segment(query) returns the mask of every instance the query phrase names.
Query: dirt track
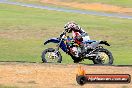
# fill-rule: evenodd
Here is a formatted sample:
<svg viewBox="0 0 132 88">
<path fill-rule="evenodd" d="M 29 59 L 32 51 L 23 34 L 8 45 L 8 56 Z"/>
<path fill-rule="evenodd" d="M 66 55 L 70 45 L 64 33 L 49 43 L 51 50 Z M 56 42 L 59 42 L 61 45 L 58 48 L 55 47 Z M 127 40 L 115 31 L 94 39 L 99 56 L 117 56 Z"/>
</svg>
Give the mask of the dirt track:
<svg viewBox="0 0 132 88">
<path fill-rule="evenodd" d="M 62 12 L 68 12 L 72 13 L 83 14 L 94 15 L 99 16 L 112 17 L 119 18 L 132 19 L 131 12 L 132 14 L 132 10 L 130 7 L 129 9 L 125 8 L 123 8 L 115 9 L 117 7 L 113 8 L 115 7 L 113 6 L 98 4 L 91 4 L 87 5 L 83 4 L 80 5 L 79 3 L 73 3 L 73 5 L 68 4 L 64 3 L 63 4 L 59 2 L 59 3 L 55 1 L 55 2 L 52 1 L 51 3 L 49 0 L 45 2 L 45 0 L 42 0 L 43 3 L 47 3 L 51 4 L 60 5 L 60 4 L 66 6 L 71 7 L 71 6 L 75 7 L 75 8 L 79 6 L 79 7 L 83 7 L 78 9 L 87 9 L 85 10 L 80 10 L 70 9 L 62 8 L 47 6 L 40 5 L 30 4 L 17 2 L 6 0 L 0 0 L 0 3 L 8 4 L 12 5 L 25 6 L 23 7 L 37 8 L 41 9 L 52 10 Z M 117 13 L 112 13 L 100 12 L 96 11 L 98 10 L 99 7 L 99 11 L 106 11 L 111 12 L 115 12 Z M 121 10 L 125 9 L 128 9 L 124 11 L 126 12 L 124 12 L 120 11 L 119 9 L 121 9 Z M 126 14 L 117 14 L 118 10 L 119 12 L 120 13 L 124 13 Z M 94 11 L 88 11 L 90 10 L 96 10 Z M 102 10 L 105 8 L 107 10 Z M 108 10 L 109 8 L 110 10 L 110 11 Z M 96 7 L 98 8 L 95 8 Z"/>
<path fill-rule="evenodd" d="M 87 84 L 83 86 L 81 86 L 77 84 L 75 79 L 77 71 L 77 69 L 79 65 L 73 64 L 75 65 L 64 65 L 58 64 L 60 65 L 50 64 L 32 63 L 19 63 L 13 62 L 15 63 L 7 62 L 0 62 L 0 85 L 13 86 L 28 88 L 28 87 L 35 88 L 132 88 L 132 83 L 128 84 Z M 90 66 L 82 65 L 86 70 L 86 72 L 90 74 L 103 73 L 115 73 L 119 74 L 124 73 L 132 75 L 132 67 L 123 67 L 105 66 Z"/>
<path fill-rule="evenodd" d="M 81 9 L 90 10 L 103 11 L 114 12 L 123 13 L 132 14 L 132 8 L 127 8 L 111 5 L 99 3 L 84 3 L 70 2 L 70 3 L 64 0 L 40 0 L 40 2 L 52 4 L 65 6 L 77 8 Z"/>
</svg>

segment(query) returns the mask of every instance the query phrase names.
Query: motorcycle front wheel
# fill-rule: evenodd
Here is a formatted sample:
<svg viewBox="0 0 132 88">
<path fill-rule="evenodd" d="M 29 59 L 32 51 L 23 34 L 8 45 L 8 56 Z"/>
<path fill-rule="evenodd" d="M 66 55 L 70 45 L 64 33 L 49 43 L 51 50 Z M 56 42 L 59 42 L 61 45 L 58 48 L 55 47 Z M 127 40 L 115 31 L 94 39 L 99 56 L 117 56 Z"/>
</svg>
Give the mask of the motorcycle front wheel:
<svg viewBox="0 0 132 88">
<path fill-rule="evenodd" d="M 62 59 L 62 57 L 59 51 L 58 51 L 56 54 L 55 49 L 51 48 L 47 48 L 49 49 L 45 49 L 42 53 L 41 57 L 43 62 L 46 63 L 57 63 L 55 62 L 60 63 L 61 63 Z"/>
</svg>

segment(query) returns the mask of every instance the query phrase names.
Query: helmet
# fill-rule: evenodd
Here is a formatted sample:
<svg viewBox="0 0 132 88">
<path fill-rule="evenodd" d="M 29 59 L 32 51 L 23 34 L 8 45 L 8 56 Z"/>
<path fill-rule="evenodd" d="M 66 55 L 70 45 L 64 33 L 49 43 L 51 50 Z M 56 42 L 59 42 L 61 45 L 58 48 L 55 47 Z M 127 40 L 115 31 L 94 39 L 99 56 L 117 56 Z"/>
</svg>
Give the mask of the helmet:
<svg viewBox="0 0 132 88">
<path fill-rule="evenodd" d="M 66 32 L 71 33 L 72 31 L 79 30 L 79 26 L 74 22 L 68 22 L 64 27 Z"/>
</svg>

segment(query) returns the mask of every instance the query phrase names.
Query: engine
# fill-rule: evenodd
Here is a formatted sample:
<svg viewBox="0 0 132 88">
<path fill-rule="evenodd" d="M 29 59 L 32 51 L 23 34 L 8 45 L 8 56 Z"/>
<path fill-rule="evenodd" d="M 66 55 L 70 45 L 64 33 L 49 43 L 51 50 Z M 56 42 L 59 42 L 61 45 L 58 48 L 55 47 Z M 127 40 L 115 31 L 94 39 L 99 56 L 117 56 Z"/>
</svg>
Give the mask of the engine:
<svg viewBox="0 0 132 88">
<path fill-rule="evenodd" d="M 81 53 L 81 51 L 80 47 L 72 47 L 72 53 L 75 57 L 79 57 L 79 53 Z"/>
</svg>

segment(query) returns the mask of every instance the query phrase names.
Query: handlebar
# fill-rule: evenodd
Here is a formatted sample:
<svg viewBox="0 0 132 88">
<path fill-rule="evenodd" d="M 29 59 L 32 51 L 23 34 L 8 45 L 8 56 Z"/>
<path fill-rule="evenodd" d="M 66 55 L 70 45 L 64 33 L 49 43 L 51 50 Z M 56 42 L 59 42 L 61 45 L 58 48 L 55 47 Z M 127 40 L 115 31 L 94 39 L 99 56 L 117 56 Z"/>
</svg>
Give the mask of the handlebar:
<svg viewBox="0 0 132 88">
<path fill-rule="evenodd" d="M 66 35 L 66 31 L 64 31 L 61 33 L 59 38 L 60 38 L 64 35 Z"/>
</svg>

